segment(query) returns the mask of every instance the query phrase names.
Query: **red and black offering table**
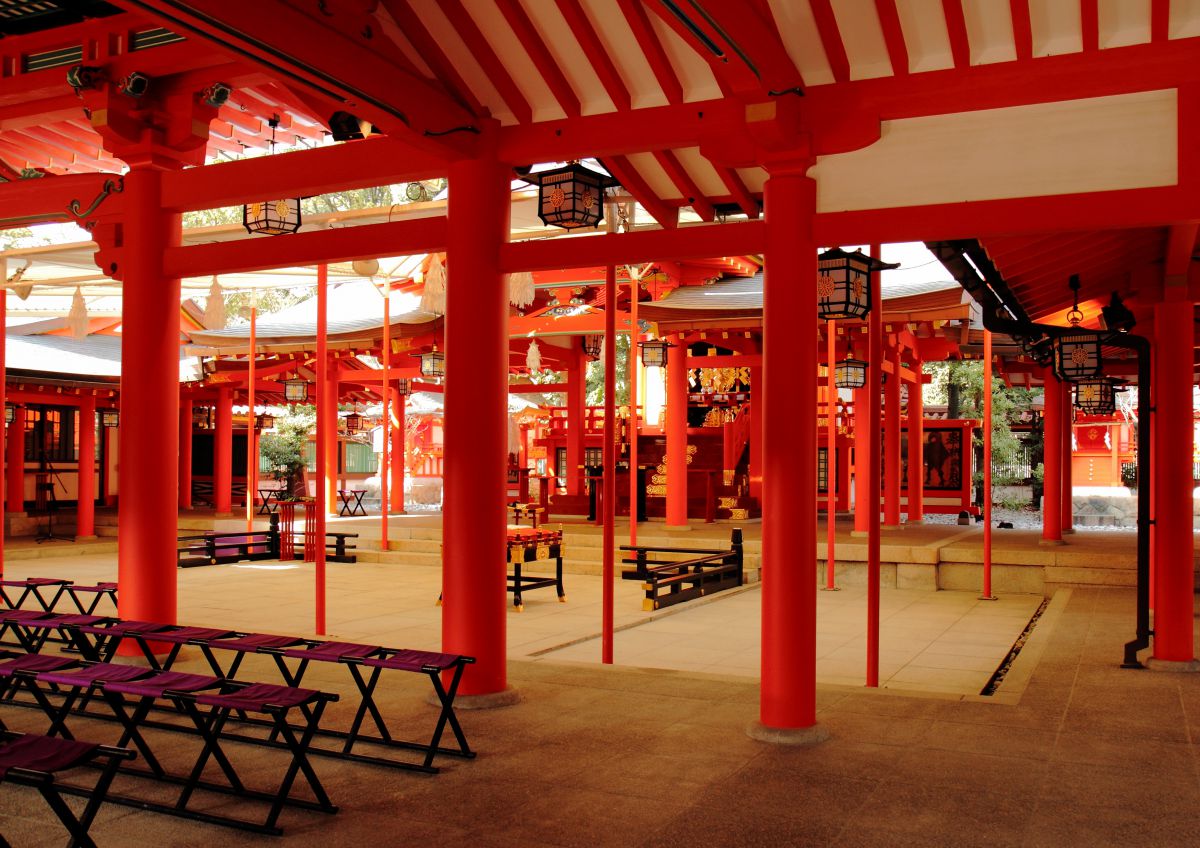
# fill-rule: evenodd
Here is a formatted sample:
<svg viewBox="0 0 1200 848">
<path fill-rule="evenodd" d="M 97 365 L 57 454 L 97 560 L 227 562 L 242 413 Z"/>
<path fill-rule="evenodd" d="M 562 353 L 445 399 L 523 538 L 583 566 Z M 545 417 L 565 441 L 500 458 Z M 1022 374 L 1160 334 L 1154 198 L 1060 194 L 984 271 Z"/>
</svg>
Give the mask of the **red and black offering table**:
<svg viewBox="0 0 1200 848">
<path fill-rule="evenodd" d="M 511 567 L 511 573 L 507 574 L 508 590 L 513 593 L 515 610 L 520 611 L 524 608 L 522 594 L 526 590 L 548 587 L 556 587 L 559 603 L 565 603 L 567 599 L 563 588 L 562 573 L 564 549 L 562 528 L 554 529 L 522 527 L 509 525 L 507 539 L 507 561 Z M 555 576 L 537 576 L 523 574 L 523 567 L 530 564 L 537 568 L 536 563 L 551 561 L 555 562 Z"/>
</svg>

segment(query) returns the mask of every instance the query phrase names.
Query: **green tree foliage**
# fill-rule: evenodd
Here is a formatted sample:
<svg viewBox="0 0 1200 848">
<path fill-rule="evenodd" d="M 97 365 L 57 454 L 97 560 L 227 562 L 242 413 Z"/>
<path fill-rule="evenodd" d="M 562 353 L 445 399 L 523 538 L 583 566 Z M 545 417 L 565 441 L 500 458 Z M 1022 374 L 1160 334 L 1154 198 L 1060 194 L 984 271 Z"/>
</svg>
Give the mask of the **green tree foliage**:
<svg viewBox="0 0 1200 848">
<path fill-rule="evenodd" d="M 311 405 L 297 405 L 288 414 L 275 418 L 275 431 L 263 434 L 260 441 L 260 454 L 264 463 L 273 470 L 274 479 L 284 483 L 284 490 L 294 496 L 303 494 L 303 470 L 305 466 L 305 448 L 316 421 L 315 407 Z"/>
<path fill-rule="evenodd" d="M 945 404 L 956 392 L 958 399 L 958 417 L 983 420 L 983 363 L 978 360 L 925 363 L 925 372 L 932 375 L 933 381 L 925 390 L 924 401 L 930 404 Z M 1042 391 L 1007 386 L 999 374 L 994 374 L 992 389 L 992 445 L 993 465 L 1000 466 L 1015 464 L 1021 457 L 1022 440 L 1011 430 L 1010 422 L 1021 412 L 1029 408 Z M 1040 432 L 1035 431 L 1031 448 L 1036 457 L 1041 454 Z M 995 485 L 1009 485 L 1020 481 L 994 478 Z M 976 446 L 983 444 L 980 436 L 976 436 Z"/>
<path fill-rule="evenodd" d="M 629 382 L 628 378 L 629 336 L 620 332 L 616 337 L 616 345 L 615 402 L 618 407 L 629 403 Z M 604 359 L 603 355 L 597 360 L 588 362 L 586 374 L 586 404 L 593 406 L 600 406 L 604 404 Z"/>
</svg>

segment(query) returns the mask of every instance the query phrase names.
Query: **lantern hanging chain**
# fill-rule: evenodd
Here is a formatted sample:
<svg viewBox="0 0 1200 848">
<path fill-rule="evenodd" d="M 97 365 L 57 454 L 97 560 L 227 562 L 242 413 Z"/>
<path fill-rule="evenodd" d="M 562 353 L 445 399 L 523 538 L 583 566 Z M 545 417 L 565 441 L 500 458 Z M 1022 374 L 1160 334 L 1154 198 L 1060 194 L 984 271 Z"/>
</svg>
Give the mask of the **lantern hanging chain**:
<svg viewBox="0 0 1200 848">
<path fill-rule="evenodd" d="M 1083 318 L 1082 312 L 1079 308 L 1079 298 L 1080 282 L 1079 275 L 1074 274 L 1069 277 L 1069 285 L 1073 292 L 1073 306 L 1066 316 L 1068 322 L 1072 327 L 1076 327 L 1082 322 Z"/>
</svg>

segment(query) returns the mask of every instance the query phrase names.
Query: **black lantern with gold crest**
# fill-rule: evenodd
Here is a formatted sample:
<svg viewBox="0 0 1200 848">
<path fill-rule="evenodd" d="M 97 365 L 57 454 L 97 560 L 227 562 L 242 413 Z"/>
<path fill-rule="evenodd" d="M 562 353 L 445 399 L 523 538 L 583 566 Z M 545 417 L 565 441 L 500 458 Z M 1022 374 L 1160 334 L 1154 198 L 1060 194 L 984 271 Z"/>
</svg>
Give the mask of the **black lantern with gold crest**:
<svg viewBox="0 0 1200 848">
<path fill-rule="evenodd" d="M 817 273 L 817 309 L 819 318 L 826 320 L 863 319 L 870 312 L 872 301 L 872 272 L 897 268 L 899 264 L 883 262 L 859 251 L 847 252 L 838 247 L 819 253 Z"/>
<path fill-rule="evenodd" d="M 604 190 L 618 183 L 610 177 L 592 170 L 576 162 L 570 162 L 566 166 L 528 175 L 524 178 L 539 185 L 539 217 L 545 225 L 570 229 L 598 226 L 604 215 Z"/>
</svg>

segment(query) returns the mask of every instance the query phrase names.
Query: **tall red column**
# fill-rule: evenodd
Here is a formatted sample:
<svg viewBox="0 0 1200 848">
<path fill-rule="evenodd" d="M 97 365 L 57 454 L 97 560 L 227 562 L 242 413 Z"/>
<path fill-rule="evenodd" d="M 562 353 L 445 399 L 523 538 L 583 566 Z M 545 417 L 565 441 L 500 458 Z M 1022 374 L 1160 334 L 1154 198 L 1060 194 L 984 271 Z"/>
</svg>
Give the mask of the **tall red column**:
<svg viewBox="0 0 1200 848">
<path fill-rule="evenodd" d="M 914 358 L 912 366 L 916 379 L 909 387 L 907 425 L 908 469 L 908 479 L 907 496 L 908 502 L 907 523 L 923 523 L 923 492 L 924 472 L 923 449 L 924 440 L 923 423 L 923 400 L 922 363 Z"/>
<path fill-rule="evenodd" d="M 232 460 L 233 454 L 232 443 L 233 435 L 232 408 L 233 398 L 231 389 L 223 387 L 218 390 L 214 439 L 213 479 L 214 507 L 217 515 L 225 515 L 232 512 Z M 126 456 L 123 448 L 120 456 Z"/>
<path fill-rule="evenodd" d="M 7 324 L 7 291 L 0 288 L 0 327 L 5 329 L 4 335 L 0 337 L 0 410 L 6 410 L 7 392 L 6 328 Z M 0 577 L 3 577 L 4 569 L 4 555 L 5 527 L 4 516 L 0 513 Z M 0 258 L 0 276 L 7 280 L 7 262 Z"/>
<path fill-rule="evenodd" d="M 867 386 L 854 390 L 854 496 L 854 536 L 867 536 L 869 529 L 869 510 L 877 507 L 878 492 L 872 493 L 870 489 L 870 482 L 868 452 L 868 409 L 870 394 Z"/>
<path fill-rule="evenodd" d="M 688 523 L 687 508 L 688 485 L 687 472 L 687 412 L 688 402 L 687 379 L 687 363 L 688 349 L 686 345 L 681 345 L 668 350 L 666 405 L 666 526 L 676 528 L 686 527 Z"/>
<path fill-rule="evenodd" d="M 1062 406 L 1060 401 L 1061 389 L 1059 382 L 1047 367 L 1044 373 L 1043 456 L 1044 470 L 1042 508 L 1042 544 L 1054 545 L 1062 544 L 1061 528 L 1062 484 Z"/>
<path fill-rule="evenodd" d="M 763 370 L 761 366 L 751 366 L 751 422 L 749 469 L 749 496 L 760 500 L 760 507 L 762 497 L 763 453 L 761 391 Z"/>
<path fill-rule="evenodd" d="M 178 416 L 179 380 L 178 376 L 180 280 L 166 277 L 163 270 L 164 249 L 181 243 L 181 216 L 161 210 L 161 171 L 138 164 L 124 176 L 124 210 L 121 412 L 118 449 L 120 460 L 118 530 L 118 581 L 121 587 L 119 613 L 122 618 L 172 623 L 176 622 L 177 498 L 170 496 L 178 487 L 178 428 L 161 426 Z"/>
<path fill-rule="evenodd" d="M 985 329 L 984 335 L 983 398 L 984 405 L 983 416 L 983 502 L 984 534 L 983 549 L 982 600 L 995 600 L 992 591 L 992 488 L 993 390 L 992 333 Z"/>
<path fill-rule="evenodd" d="M 192 441 L 193 413 L 194 405 L 192 399 L 181 400 L 179 414 L 179 509 L 192 509 Z"/>
<path fill-rule="evenodd" d="M 396 392 L 392 394 L 393 426 L 391 433 L 391 471 L 392 479 L 389 492 L 392 514 L 404 514 L 405 510 L 404 484 L 408 458 L 405 437 L 406 415 L 406 397 Z"/>
<path fill-rule="evenodd" d="M 96 404 L 94 395 L 82 396 L 79 411 L 78 444 L 79 442 L 76 530 L 76 539 L 95 538 L 95 523 L 94 516 L 96 493 L 95 461 L 96 457 Z"/>
<path fill-rule="evenodd" d="M 1155 556 L 1154 633 L 1153 655 L 1156 660 L 1185 662 L 1193 660 L 1194 583 L 1193 488 L 1192 468 L 1193 434 L 1193 381 L 1192 372 L 1194 337 L 1192 303 L 1172 300 L 1155 305 L 1155 333 L 1153 357 L 1154 405 L 1153 425 L 1155 441 L 1165 459 L 1154 466 L 1153 482 L 1156 507 L 1154 518 L 1156 535 Z"/>
<path fill-rule="evenodd" d="M 605 302 L 610 308 L 605 308 L 604 391 L 604 414 L 605 426 L 602 451 L 603 479 L 602 516 L 603 520 L 602 603 L 602 662 L 609 665 L 613 662 L 614 564 L 615 554 L 616 482 L 617 441 L 620 432 L 616 425 L 616 313 L 617 295 L 615 266 L 607 265 L 605 280 Z M 631 524 L 636 522 L 636 501 L 631 506 Z"/>
<path fill-rule="evenodd" d="M 567 372 L 566 401 L 567 407 L 566 460 L 566 488 L 569 495 L 583 495 L 585 491 L 584 450 L 585 428 L 585 384 L 587 360 L 583 356 L 578 347 L 572 346 L 570 357 L 570 366 Z"/>
<path fill-rule="evenodd" d="M 447 246 L 446 378 L 444 439 L 443 574 L 443 650 L 475 656 L 477 663 L 468 667 L 460 692 L 479 696 L 506 690 L 506 566 L 505 562 L 506 508 L 508 296 L 499 265 L 499 250 L 508 237 L 510 172 L 497 162 L 474 158 L 450 164 Z"/>
<path fill-rule="evenodd" d="M 339 481 L 339 420 L 338 409 L 339 387 L 336 375 L 338 366 L 335 356 L 331 354 L 326 358 L 327 378 L 325 393 L 325 404 L 323 413 L 325 417 L 325 427 L 323 432 L 325 465 L 324 474 L 325 496 L 325 515 L 333 516 L 338 514 L 340 506 L 337 490 L 341 487 Z"/>
<path fill-rule="evenodd" d="M 900 402 L 900 371 L 901 363 L 899 345 L 894 345 L 888 354 L 892 369 L 884 388 L 884 526 L 890 529 L 898 528 L 901 524 L 901 494 L 900 477 L 901 467 L 900 444 L 901 427 Z"/>
<path fill-rule="evenodd" d="M 1060 511 L 1061 528 L 1064 534 L 1073 533 L 1073 447 L 1074 437 L 1073 420 L 1074 415 L 1070 385 L 1064 382 L 1061 387 L 1063 449 L 1062 454 L 1063 482 L 1061 492 L 1062 503 Z"/>
<path fill-rule="evenodd" d="M 756 402 L 761 413 L 764 442 L 762 548 L 762 611 L 760 721 L 764 727 L 782 729 L 812 728 L 816 723 L 816 598 L 815 559 L 817 538 L 816 447 L 817 349 L 811 342 L 796 344 L 796 323 L 816 329 L 816 245 L 813 236 L 816 183 L 798 170 L 786 173 L 773 172 L 765 185 L 767 234 L 764 321 L 763 383 Z"/>
<path fill-rule="evenodd" d="M 18 406 L 15 411 L 14 422 L 7 427 L 6 453 L 6 473 L 7 513 L 24 513 L 24 453 L 26 408 Z"/>
</svg>

